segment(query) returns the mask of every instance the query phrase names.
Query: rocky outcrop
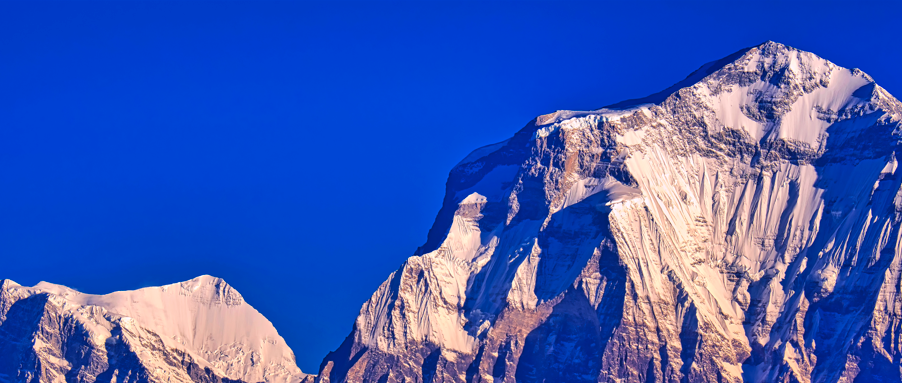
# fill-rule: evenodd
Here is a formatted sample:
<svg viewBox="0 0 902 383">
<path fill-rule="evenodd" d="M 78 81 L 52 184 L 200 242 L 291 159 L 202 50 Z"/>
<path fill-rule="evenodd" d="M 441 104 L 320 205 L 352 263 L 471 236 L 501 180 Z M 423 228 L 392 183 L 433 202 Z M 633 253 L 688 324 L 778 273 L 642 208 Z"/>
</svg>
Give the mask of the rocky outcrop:
<svg viewBox="0 0 902 383">
<path fill-rule="evenodd" d="M 665 92 L 590 112 L 561 111 L 538 117 L 509 140 L 474 151 L 450 172 L 444 203 L 424 245 L 382 284 L 363 306 L 347 340 L 323 360 L 318 382 L 813 382 L 898 381 L 902 378 L 902 293 L 900 289 L 902 186 L 898 165 L 902 105 L 861 71 L 839 67 L 812 54 L 770 41 L 708 64 Z"/>
<path fill-rule="evenodd" d="M 219 278 L 203 276 L 187 282 L 99 296 L 81 293 L 65 287 L 42 282 L 34 287 L 24 287 L 8 280 L 0 282 L 0 381 L 14 382 L 268 382 L 288 383 L 313 380 L 297 368 L 293 354 L 269 322 L 260 314 L 244 302 L 240 294 Z"/>
</svg>

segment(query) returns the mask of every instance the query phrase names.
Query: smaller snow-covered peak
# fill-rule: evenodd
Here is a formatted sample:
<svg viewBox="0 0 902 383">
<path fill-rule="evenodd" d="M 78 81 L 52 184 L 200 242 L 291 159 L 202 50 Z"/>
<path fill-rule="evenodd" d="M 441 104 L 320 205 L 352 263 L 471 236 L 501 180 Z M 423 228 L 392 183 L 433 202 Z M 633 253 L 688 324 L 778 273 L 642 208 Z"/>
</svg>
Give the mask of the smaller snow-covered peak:
<svg viewBox="0 0 902 383">
<path fill-rule="evenodd" d="M 243 297 L 223 279 L 208 275 L 203 275 L 187 281 L 161 286 L 149 287 L 100 295 L 82 293 L 68 287 L 43 281 L 32 287 L 24 287 L 4 279 L 1 286 L 4 293 L 18 299 L 37 294 L 46 294 L 66 312 L 76 313 L 98 313 L 109 320 L 140 327 L 157 335 L 165 347 L 185 352 L 201 365 L 211 367 L 218 375 L 244 381 L 279 383 L 297 382 L 305 376 L 297 367 L 293 353 L 268 319 L 244 301 Z M 0 298 L 0 315 L 3 302 Z"/>
</svg>

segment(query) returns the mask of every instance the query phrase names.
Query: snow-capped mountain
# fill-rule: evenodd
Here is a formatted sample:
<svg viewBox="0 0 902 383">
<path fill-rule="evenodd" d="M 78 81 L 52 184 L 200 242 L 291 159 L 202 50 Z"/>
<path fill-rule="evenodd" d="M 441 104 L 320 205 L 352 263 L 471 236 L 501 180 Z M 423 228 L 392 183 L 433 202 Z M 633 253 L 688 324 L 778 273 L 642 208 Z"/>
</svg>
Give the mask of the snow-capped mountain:
<svg viewBox="0 0 902 383">
<path fill-rule="evenodd" d="M 8 280 L 0 281 L 0 382 L 238 382 L 293 383 L 312 379 L 297 367 L 293 353 L 269 321 L 244 301 L 241 295 L 220 278 L 202 276 L 186 282 L 101 295 L 84 294 L 63 286 L 43 282 L 33 287 L 24 287 Z"/>
<path fill-rule="evenodd" d="M 444 202 L 425 244 L 383 283 L 362 308 L 348 339 L 322 362 L 319 382 L 846 382 L 899 381 L 902 377 L 902 240 L 902 179 L 898 166 L 902 105 L 861 70 L 841 68 L 815 55 L 769 41 L 705 65 L 675 86 L 644 99 L 627 101 L 594 111 L 561 111 L 536 118 L 508 140 L 476 150 L 451 170 Z"/>
</svg>

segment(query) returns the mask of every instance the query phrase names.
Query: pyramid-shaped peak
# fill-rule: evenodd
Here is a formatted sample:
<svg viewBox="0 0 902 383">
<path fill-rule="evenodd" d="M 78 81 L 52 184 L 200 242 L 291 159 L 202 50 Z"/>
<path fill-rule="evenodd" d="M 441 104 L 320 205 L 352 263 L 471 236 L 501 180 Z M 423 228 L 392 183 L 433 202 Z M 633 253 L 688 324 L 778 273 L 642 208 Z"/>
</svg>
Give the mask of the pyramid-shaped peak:
<svg viewBox="0 0 902 383">
<path fill-rule="evenodd" d="M 213 285 L 224 284 L 228 285 L 224 279 L 210 275 L 204 274 L 184 282 L 185 283 L 192 283 L 211 284 Z"/>
<path fill-rule="evenodd" d="M 221 278 L 208 275 L 202 275 L 192 279 L 178 284 L 179 288 L 179 294 L 190 296 L 194 299 L 204 302 L 214 304 L 222 303 L 231 306 L 240 305 L 244 303 L 241 294 Z"/>
<path fill-rule="evenodd" d="M 739 85 L 745 87 L 759 81 L 768 82 L 778 87 L 800 88 L 807 92 L 815 88 L 828 86 L 832 73 L 837 70 L 847 70 L 810 52 L 805 51 L 777 42 L 769 40 L 763 43 L 740 50 L 723 58 L 705 64 L 681 81 L 662 91 L 643 98 L 631 99 L 607 106 L 601 109 L 627 109 L 646 104 L 659 104 L 682 89 L 713 81 L 713 88 L 718 88 L 718 82 L 730 85 Z M 850 72 L 855 76 L 863 78 L 866 82 L 873 82 L 872 78 L 860 70 L 854 69 Z"/>
<path fill-rule="evenodd" d="M 741 62 L 745 60 L 759 58 L 783 58 L 787 60 L 795 59 L 803 63 L 811 63 L 815 62 L 822 63 L 826 63 L 832 66 L 836 65 L 813 53 L 799 49 L 774 41 L 767 41 L 763 43 L 746 49 L 744 55 L 738 58 L 733 62 Z"/>
</svg>

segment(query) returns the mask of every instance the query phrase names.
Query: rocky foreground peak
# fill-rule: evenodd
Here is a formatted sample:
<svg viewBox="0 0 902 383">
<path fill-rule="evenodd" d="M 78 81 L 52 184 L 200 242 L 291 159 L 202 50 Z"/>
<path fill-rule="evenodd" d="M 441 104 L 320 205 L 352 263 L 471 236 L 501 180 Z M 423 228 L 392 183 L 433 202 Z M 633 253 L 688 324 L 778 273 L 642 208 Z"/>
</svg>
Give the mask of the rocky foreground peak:
<svg viewBox="0 0 902 383">
<path fill-rule="evenodd" d="M 560 111 L 536 118 L 508 140 L 475 150 L 450 172 L 443 205 L 424 245 L 395 272 L 363 306 L 348 339 L 323 361 L 318 379 L 323 382 L 677 382 L 831 382 L 895 380 L 902 378 L 902 294 L 900 290 L 902 179 L 897 173 L 902 105 L 862 71 L 840 67 L 813 54 L 771 41 L 702 66 L 686 79 L 658 94 L 590 111 Z"/>
</svg>

